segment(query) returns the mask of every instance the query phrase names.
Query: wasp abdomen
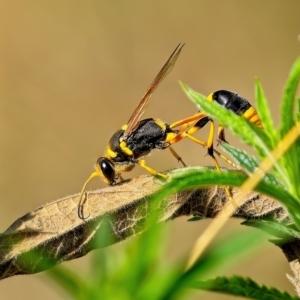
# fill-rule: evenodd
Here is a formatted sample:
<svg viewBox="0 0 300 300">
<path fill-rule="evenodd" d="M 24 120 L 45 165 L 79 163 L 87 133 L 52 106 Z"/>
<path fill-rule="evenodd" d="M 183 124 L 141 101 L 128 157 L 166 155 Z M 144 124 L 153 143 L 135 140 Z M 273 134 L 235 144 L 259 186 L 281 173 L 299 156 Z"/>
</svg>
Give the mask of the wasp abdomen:
<svg viewBox="0 0 300 300">
<path fill-rule="evenodd" d="M 221 90 L 214 92 L 212 95 L 212 100 L 215 101 L 226 108 L 234 112 L 238 115 L 243 115 L 243 113 L 247 111 L 252 106 L 248 101 L 247 99 L 234 92 L 226 90 Z"/>
<path fill-rule="evenodd" d="M 252 123 L 257 125 L 257 126 L 261 127 L 261 123 L 260 118 L 255 108 L 249 103 L 247 99 L 236 93 L 231 91 L 225 90 L 220 90 L 213 93 L 208 96 L 208 100 L 217 102 L 218 103 L 223 106 L 227 109 L 232 111 L 236 114 L 240 116 L 242 116 Z"/>
</svg>

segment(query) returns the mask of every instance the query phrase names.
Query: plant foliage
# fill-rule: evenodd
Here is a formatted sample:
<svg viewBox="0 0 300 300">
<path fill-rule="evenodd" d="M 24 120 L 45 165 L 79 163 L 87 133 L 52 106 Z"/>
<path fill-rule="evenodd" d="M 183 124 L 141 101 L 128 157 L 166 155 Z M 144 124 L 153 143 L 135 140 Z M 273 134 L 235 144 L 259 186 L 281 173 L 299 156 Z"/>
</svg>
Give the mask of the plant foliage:
<svg viewBox="0 0 300 300">
<path fill-rule="evenodd" d="M 191 293 L 191 288 L 195 290 L 203 289 L 227 294 L 243 296 L 250 299 L 298 299 L 276 289 L 272 287 L 266 287 L 258 284 L 252 280 L 236 276 L 229 278 L 223 277 L 207 280 L 207 276 L 212 272 L 236 261 L 237 257 L 253 251 L 255 247 L 261 243 L 263 236 L 256 231 L 242 236 L 232 236 L 208 249 L 192 268 L 185 270 L 183 260 L 173 264 L 165 262 L 162 258 L 166 241 L 166 226 L 155 225 L 158 216 L 153 216 L 150 222 L 148 231 L 126 245 L 123 253 L 117 256 L 111 251 L 97 251 L 93 258 L 93 272 L 87 279 L 74 273 L 64 267 L 53 268 L 48 274 L 60 284 L 75 299 L 183 299 Z M 222 145 L 223 149 L 233 157 L 245 170 L 246 175 L 236 172 L 223 172 L 219 173 L 212 169 L 194 170 L 184 171 L 173 177 L 152 199 L 154 203 L 173 193 L 187 189 L 210 185 L 223 185 L 240 186 L 257 168 L 260 162 L 266 157 L 270 156 L 272 151 L 299 120 L 299 98 L 296 102 L 296 91 L 300 76 L 300 57 L 295 63 L 289 75 L 284 91 L 281 109 L 281 122 L 278 129 L 274 128 L 273 122 L 266 97 L 258 78 L 255 82 L 256 107 L 264 129 L 259 128 L 241 117 L 215 103 L 210 102 L 203 96 L 182 83 L 182 87 L 187 96 L 202 110 L 215 120 L 231 130 L 239 139 L 253 148 L 257 154 L 256 158 L 243 151 L 226 144 Z M 257 227 L 280 239 L 299 238 L 300 213 L 300 191 L 299 187 L 300 157 L 300 143 L 299 138 L 282 157 L 274 163 L 273 168 L 263 179 L 257 187 L 258 191 L 277 199 L 286 207 L 294 221 L 296 227 L 290 227 L 284 224 L 276 224 L 266 219 L 246 221 L 245 225 Z M 199 220 L 196 215 L 192 220 Z M 105 235 L 99 239 L 107 239 Z"/>
</svg>

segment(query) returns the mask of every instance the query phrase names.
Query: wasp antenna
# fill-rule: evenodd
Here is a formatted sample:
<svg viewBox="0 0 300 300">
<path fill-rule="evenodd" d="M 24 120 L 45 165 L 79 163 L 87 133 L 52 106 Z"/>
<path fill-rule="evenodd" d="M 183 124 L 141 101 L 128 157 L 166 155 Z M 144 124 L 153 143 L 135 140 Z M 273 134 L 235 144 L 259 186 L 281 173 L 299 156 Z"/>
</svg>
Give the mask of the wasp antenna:
<svg viewBox="0 0 300 300">
<path fill-rule="evenodd" d="M 81 202 L 83 203 L 78 206 L 78 217 L 83 220 L 88 219 L 90 215 L 90 214 L 86 217 L 84 217 L 83 210 L 84 205 L 82 205 L 86 202 L 87 198 L 87 192 L 85 192 L 85 196 L 83 201 Z"/>
<path fill-rule="evenodd" d="M 87 184 L 94 178 L 96 177 L 100 177 L 100 175 L 99 171 L 96 171 L 95 173 L 94 171 L 85 183 L 82 189 L 79 197 L 78 212 L 78 217 L 83 220 L 88 218 L 89 216 L 85 218 L 83 215 L 83 206 L 87 199 L 87 193 L 86 195 L 84 199 L 83 200 L 83 195 L 86 189 Z"/>
</svg>

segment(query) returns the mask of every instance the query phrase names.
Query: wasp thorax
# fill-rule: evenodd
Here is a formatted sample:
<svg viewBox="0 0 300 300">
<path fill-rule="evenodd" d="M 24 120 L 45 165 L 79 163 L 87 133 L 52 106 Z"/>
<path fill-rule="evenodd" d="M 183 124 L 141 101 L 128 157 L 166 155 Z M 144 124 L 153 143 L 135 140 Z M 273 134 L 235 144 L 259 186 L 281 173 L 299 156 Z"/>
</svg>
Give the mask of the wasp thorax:
<svg viewBox="0 0 300 300">
<path fill-rule="evenodd" d="M 112 161 L 104 157 L 100 157 L 97 161 L 97 163 L 99 166 L 104 176 L 110 185 L 112 185 L 115 183 L 115 179 L 116 177 L 114 165 Z"/>
</svg>

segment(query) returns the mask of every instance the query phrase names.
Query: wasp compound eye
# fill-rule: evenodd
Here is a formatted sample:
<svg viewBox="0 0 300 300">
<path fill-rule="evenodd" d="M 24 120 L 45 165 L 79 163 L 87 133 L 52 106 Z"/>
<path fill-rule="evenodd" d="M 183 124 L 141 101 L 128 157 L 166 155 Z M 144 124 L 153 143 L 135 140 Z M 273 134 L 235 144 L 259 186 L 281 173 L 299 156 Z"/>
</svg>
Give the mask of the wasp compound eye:
<svg viewBox="0 0 300 300">
<path fill-rule="evenodd" d="M 103 174 L 108 181 L 110 185 L 113 185 L 115 182 L 115 178 L 116 176 L 114 166 L 112 162 L 106 158 L 104 157 L 100 157 L 97 161 Z"/>
</svg>

